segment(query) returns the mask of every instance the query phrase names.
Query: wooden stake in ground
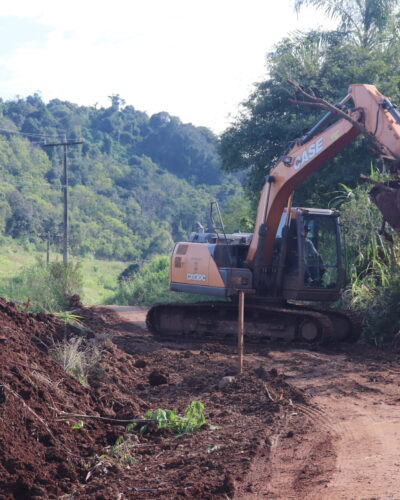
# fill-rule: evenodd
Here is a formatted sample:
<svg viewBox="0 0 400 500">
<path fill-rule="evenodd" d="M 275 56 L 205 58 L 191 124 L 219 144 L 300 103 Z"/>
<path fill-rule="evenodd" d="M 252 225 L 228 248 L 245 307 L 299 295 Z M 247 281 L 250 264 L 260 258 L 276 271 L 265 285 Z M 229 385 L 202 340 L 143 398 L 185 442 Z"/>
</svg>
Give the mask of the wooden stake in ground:
<svg viewBox="0 0 400 500">
<path fill-rule="evenodd" d="M 243 291 L 239 291 L 239 299 L 238 322 L 238 352 L 239 356 L 238 361 L 239 361 L 238 366 L 238 373 L 242 375 L 243 369 L 243 360 L 244 342 L 243 337 L 244 339 L 244 300 L 245 294 Z"/>
</svg>

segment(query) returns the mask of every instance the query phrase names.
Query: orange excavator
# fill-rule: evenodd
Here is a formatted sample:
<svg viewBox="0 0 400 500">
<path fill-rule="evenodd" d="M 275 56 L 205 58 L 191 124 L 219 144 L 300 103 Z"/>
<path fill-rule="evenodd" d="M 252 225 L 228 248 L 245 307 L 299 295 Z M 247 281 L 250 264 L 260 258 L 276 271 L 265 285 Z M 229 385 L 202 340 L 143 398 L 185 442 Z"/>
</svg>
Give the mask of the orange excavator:
<svg viewBox="0 0 400 500">
<path fill-rule="evenodd" d="M 236 335 L 238 310 L 237 299 L 239 292 L 245 292 L 246 299 L 245 318 L 245 333 L 249 340 L 279 339 L 309 342 L 356 342 L 361 332 L 359 320 L 347 311 L 318 307 L 309 303 L 336 302 L 345 283 L 345 274 L 338 212 L 334 210 L 292 207 L 292 195 L 297 185 L 362 133 L 371 139 L 380 154 L 398 163 L 400 158 L 400 114 L 395 106 L 372 85 L 354 84 L 349 87 L 348 95 L 304 136 L 296 141 L 269 172 L 262 190 L 258 206 L 254 233 L 242 233 L 226 234 L 220 220 L 221 230 L 214 223 L 212 232 L 205 232 L 203 228 L 191 235 L 189 241 L 176 243 L 170 263 L 170 290 L 208 295 L 226 299 L 205 302 L 157 304 L 150 309 L 147 316 L 147 326 L 153 334 L 166 338 L 178 338 L 225 339 Z M 392 226 L 400 227 L 398 211 Z M 386 196 L 384 187 L 381 196 Z"/>
</svg>

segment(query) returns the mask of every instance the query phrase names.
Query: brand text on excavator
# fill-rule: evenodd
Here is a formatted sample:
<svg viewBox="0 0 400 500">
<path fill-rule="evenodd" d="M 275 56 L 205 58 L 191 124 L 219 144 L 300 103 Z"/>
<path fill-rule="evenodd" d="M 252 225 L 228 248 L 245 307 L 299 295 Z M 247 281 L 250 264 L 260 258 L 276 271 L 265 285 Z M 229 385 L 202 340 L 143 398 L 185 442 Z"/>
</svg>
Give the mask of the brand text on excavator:
<svg viewBox="0 0 400 500">
<path fill-rule="evenodd" d="M 308 148 L 303 151 L 302 155 L 297 156 L 294 162 L 294 169 L 297 170 L 300 168 L 317 154 L 321 152 L 323 148 L 323 137 L 320 137 L 317 141 L 311 144 Z"/>
</svg>

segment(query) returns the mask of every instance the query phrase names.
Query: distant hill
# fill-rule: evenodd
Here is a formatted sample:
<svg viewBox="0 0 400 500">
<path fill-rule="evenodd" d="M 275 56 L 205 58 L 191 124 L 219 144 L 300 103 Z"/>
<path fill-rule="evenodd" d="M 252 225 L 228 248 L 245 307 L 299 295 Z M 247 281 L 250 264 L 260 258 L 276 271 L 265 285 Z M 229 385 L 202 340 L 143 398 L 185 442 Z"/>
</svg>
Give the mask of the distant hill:
<svg viewBox="0 0 400 500">
<path fill-rule="evenodd" d="M 216 138 L 209 129 L 184 123 L 164 111 L 151 116 L 125 105 L 119 95 L 110 96 L 110 107 L 82 106 L 56 99 L 46 103 L 36 94 L 27 98 L 0 102 L 0 242 L 10 237 L 40 248 L 48 235 L 55 244 L 60 242 L 62 214 L 61 185 L 62 179 L 61 148 L 43 148 L 42 144 L 57 141 L 65 136 L 70 140 L 84 140 L 84 145 L 69 147 L 71 250 L 76 255 L 93 254 L 97 257 L 127 260 L 143 260 L 153 254 L 168 252 L 174 240 L 184 238 L 197 220 L 204 221 L 210 200 L 217 199 L 223 205 L 229 197 L 238 194 L 241 189 L 236 179 L 221 172 L 216 147 Z"/>
</svg>

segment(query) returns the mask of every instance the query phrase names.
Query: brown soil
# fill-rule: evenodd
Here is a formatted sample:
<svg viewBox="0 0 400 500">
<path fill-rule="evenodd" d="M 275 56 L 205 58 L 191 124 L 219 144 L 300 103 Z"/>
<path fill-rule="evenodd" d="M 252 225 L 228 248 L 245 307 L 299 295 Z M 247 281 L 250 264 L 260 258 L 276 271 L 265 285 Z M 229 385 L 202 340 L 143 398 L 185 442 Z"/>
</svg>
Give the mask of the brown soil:
<svg viewBox="0 0 400 500">
<path fill-rule="evenodd" d="M 247 346 L 244 375 L 231 380 L 222 378 L 236 374 L 235 347 L 221 344 L 176 344 L 156 341 L 145 331 L 145 309 L 117 307 L 83 309 L 79 311 L 89 329 L 85 333 L 85 342 L 96 344 L 102 353 L 101 360 L 89 379 L 90 386 L 85 388 L 65 372 L 47 353 L 52 340 L 83 333 L 67 327 L 53 316 L 29 315 L 0 299 L 0 499 L 54 498 L 105 499 L 156 498 L 243 499 L 398 498 L 399 447 L 400 419 L 397 412 L 400 399 L 398 355 L 360 346 L 341 346 L 336 349 L 308 349 L 300 345 Z M 162 407 L 182 411 L 194 399 L 204 403 L 208 425 L 196 432 L 179 436 L 150 424 L 142 435 L 137 428 L 128 432 L 124 422 L 143 417 L 146 411 Z M 71 428 L 79 419 L 85 423 L 79 430 Z M 83 415 L 103 418 L 88 418 L 70 415 Z"/>
</svg>

